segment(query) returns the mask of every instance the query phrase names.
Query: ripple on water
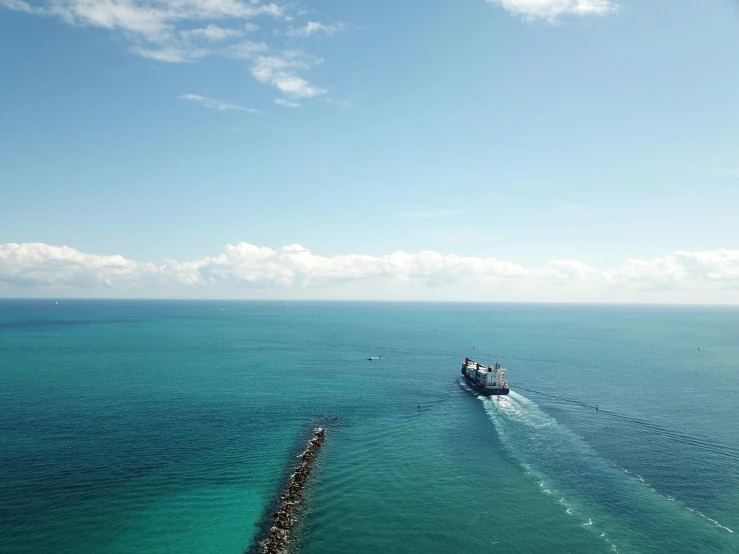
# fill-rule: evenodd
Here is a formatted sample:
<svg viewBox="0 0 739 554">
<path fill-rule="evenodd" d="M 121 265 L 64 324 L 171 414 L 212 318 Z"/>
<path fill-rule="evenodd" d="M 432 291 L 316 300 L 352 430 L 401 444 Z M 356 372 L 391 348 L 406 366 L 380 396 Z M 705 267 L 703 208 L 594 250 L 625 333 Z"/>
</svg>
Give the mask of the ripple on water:
<svg viewBox="0 0 739 554">
<path fill-rule="evenodd" d="M 725 549 L 730 543 L 701 524 L 702 518 L 690 518 L 694 510 L 686 511 L 675 499 L 660 495 L 640 475 L 633 480 L 628 472 L 599 457 L 584 441 L 559 424 L 555 419 L 541 411 L 533 401 L 513 391 L 508 397 L 481 398 L 504 445 L 514 458 L 536 478 L 537 485 L 542 489 L 545 482 L 557 483 L 556 487 L 546 486 L 551 489 L 566 493 L 560 500 L 569 515 L 582 514 L 582 526 L 590 528 L 598 527 L 602 536 L 615 546 L 623 538 L 628 540 L 629 529 L 643 529 L 639 522 L 650 522 L 650 528 L 657 532 L 652 538 L 668 545 L 675 541 L 676 547 L 683 540 L 701 540 Z M 599 523 L 595 526 L 588 512 L 599 513 Z M 706 519 L 712 526 L 730 532 L 732 530 Z"/>
</svg>

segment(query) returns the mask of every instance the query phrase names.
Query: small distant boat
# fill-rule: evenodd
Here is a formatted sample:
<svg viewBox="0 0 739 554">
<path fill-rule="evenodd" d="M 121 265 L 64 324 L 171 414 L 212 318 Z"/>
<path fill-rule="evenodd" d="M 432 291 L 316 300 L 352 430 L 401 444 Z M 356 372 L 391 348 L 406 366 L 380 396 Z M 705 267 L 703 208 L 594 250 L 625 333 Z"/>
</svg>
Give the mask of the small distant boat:
<svg viewBox="0 0 739 554">
<path fill-rule="evenodd" d="M 482 394 L 487 396 L 496 395 L 505 395 L 509 394 L 508 384 L 505 378 L 506 369 L 501 367 L 498 363 L 491 367 L 485 366 L 466 358 L 461 371 L 466 380 L 476 389 Z"/>
<path fill-rule="evenodd" d="M 369 359 L 366 360 L 371 361 L 377 359 L 382 359 L 382 355 L 378 356 L 380 357 L 375 357 L 371 356 L 367 358 Z"/>
</svg>

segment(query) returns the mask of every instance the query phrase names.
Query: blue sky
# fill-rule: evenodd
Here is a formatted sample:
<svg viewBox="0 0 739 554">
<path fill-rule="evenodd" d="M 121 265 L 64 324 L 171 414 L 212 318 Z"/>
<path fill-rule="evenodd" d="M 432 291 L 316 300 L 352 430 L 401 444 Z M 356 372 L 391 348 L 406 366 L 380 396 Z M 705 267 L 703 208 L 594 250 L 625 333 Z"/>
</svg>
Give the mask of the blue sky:
<svg viewBox="0 0 739 554">
<path fill-rule="evenodd" d="M 257 2 L 248 0 L 0 0 L 0 296 L 100 296 L 271 297 L 739 303 L 739 3 L 734 0 L 486 0 Z"/>
</svg>

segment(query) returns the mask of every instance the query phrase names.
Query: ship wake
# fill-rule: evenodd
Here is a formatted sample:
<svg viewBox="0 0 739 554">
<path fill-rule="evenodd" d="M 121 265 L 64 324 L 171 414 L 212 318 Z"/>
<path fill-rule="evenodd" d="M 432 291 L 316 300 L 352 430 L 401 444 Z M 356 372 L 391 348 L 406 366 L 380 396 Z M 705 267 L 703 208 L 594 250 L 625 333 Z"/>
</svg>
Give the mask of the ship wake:
<svg viewBox="0 0 739 554">
<path fill-rule="evenodd" d="M 700 518 L 695 511 L 661 495 L 620 468 L 600 456 L 585 441 L 542 410 L 534 402 L 512 390 L 509 396 L 479 397 L 495 427 L 503 447 L 531 478 L 532 483 L 561 506 L 565 514 L 571 517 L 580 529 L 597 534 L 607 543 L 612 551 L 617 551 L 616 544 L 629 548 L 633 543 L 635 532 L 643 541 L 651 541 L 653 532 L 679 546 L 682 537 L 691 536 L 726 548 L 729 529 L 715 522 Z"/>
</svg>

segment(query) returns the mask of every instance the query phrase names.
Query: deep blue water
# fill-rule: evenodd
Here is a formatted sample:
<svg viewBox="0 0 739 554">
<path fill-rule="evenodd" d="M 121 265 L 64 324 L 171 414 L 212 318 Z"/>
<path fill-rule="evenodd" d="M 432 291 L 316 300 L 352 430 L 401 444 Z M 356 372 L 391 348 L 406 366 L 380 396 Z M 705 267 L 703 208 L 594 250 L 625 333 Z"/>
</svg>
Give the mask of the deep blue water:
<svg viewBox="0 0 739 554">
<path fill-rule="evenodd" d="M 328 437 L 311 481 L 297 548 L 306 553 L 387 552 L 736 552 L 739 527 L 739 308 L 534 305 L 263 302 L 88 301 L 0 301 L 0 552 L 192 553 L 242 553 L 252 546 L 309 430 L 317 423 L 327 426 Z M 507 367 L 512 394 L 483 400 L 460 381 L 459 369 L 465 356 Z"/>
</svg>

